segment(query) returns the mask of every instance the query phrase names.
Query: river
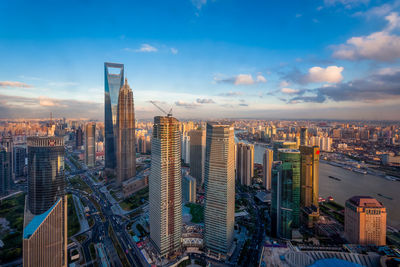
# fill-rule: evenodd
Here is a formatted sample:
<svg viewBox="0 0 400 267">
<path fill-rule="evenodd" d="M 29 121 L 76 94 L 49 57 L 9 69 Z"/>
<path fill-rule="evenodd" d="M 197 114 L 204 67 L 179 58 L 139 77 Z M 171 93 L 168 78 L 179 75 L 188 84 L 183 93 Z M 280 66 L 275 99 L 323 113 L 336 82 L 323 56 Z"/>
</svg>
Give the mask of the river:
<svg viewBox="0 0 400 267">
<path fill-rule="evenodd" d="M 396 181 L 391 181 L 379 176 L 359 174 L 345 169 L 320 162 L 320 182 L 319 195 L 325 198 L 332 196 L 336 202 L 344 205 L 345 201 L 351 197 L 357 195 L 364 195 L 373 197 L 382 202 L 387 209 L 387 224 L 400 230 L 400 182 Z M 255 163 L 262 164 L 262 159 L 265 148 L 260 145 L 255 145 Z M 329 178 L 330 175 L 342 179 L 339 181 Z M 377 195 L 380 194 L 393 198 L 392 200 Z"/>
</svg>

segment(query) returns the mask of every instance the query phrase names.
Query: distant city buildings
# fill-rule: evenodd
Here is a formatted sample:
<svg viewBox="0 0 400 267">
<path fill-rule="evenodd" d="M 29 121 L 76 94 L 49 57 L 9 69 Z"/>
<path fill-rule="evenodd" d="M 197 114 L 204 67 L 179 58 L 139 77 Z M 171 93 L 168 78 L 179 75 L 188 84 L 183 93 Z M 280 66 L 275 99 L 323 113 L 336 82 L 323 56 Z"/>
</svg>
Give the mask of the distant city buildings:
<svg viewBox="0 0 400 267">
<path fill-rule="evenodd" d="M 252 178 L 254 175 L 254 145 L 252 144 L 238 143 L 236 145 L 236 178 L 242 185 L 251 186 L 252 184 Z"/>
<path fill-rule="evenodd" d="M 308 132 L 307 128 L 303 127 L 300 130 L 300 145 L 304 146 L 307 145 L 308 145 Z"/>
<path fill-rule="evenodd" d="M 67 266 L 67 199 L 65 194 L 64 159 L 64 142 L 63 138 L 55 137 L 28 137 L 28 164 L 29 168 L 28 183 L 28 195 L 26 201 L 24 220 L 23 243 L 23 266 Z"/>
<path fill-rule="evenodd" d="M 181 246 L 182 222 L 182 190 L 181 167 L 181 145 L 178 119 L 170 116 L 158 116 L 154 118 L 151 160 L 151 171 L 149 181 L 149 202 L 150 238 L 161 256 L 168 256 L 180 250 Z"/>
<path fill-rule="evenodd" d="M 263 158 L 263 185 L 267 190 L 271 190 L 272 172 L 273 154 L 273 150 L 269 149 L 267 149 L 264 151 Z"/>
<path fill-rule="evenodd" d="M 96 156 L 95 146 L 96 134 L 96 125 L 93 121 L 93 123 L 87 123 L 85 127 L 85 164 L 89 167 L 93 167 L 95 166 Z"/>
<path fill-rule="evenodd" d="M 204 181 L 205 156 L 206 140 L 206 130 L 203 128 L 199 129 L 193 130 L 189 132 L 190 140 L 190 159 L 191 157 L 190 166 L 190 170 L 191 176 L 195 177 L 197 181 L 197 185 L 201 187 L 203 185 Z"/>
<path fill-rule="evenodd" d="M 117 128 L 118 97 L 120 89 L 124 83 L 124 65 L 116 63 L 104 63 L 105 73 L 105 87 L 104 108 L 104 112 L 105 120 L 104 118 L 105 130 L 105 168 L 108 170 L 114 171 L 117 164 L 116 148 Z"/>
<path fill-rule="evenodd" d="M 272 187 L 271 224 L 272 234 L 277 237 L 288 239 L 292 239 L 292 232 L 293 228 L 298 228 L 300 225 L 300 151 L 291 149 L 287 149 L 278 149 L 278 162 L 274 162 L 272 174 Z"/>
<path fill-rule="evenodd" d="M 205 211 L 204 215 L 205 223 L 205 231 L 204 238 L 206 249 L 210 253 L 222 256 L 226 256 L 230 249 L 233 241 L 234 227 L 235 198 L 234 147 L 234 126 L 229 124 L 207 123 L 206 148 L 205 175 Z"/>
<path fill-rule="evenodd" d="M 182 141 L 181 148 L 182 150 L 181 155 L 182 159 L 185 164 L 190 164 L 190 144 L 191 142 L 190 137 L 186 132 L 182 134 Z"/>
<path fill-rule="evenodd" d="M 76 131 L 75 134 L 75 144 L 76 148 L 80 149 L 82 147 L 83 143 L 83 132 L 80 126 Z M 51 136 L 53 136 L 52 134 Z"/>
<path fill-rule="evenodd" d="M 189 202 L 196 203 L 196 179 L 193 177 L 189 175 L 184 175 L 182 181 L 182 191 L 183 199 L 185 202 Z"/>
<path fill-rule="evenodd" d="M 356 244 L 381 246 L 386 245 L 386 228 L 387 214 L 386 209 L 381 202 L 369 196 L 354 196 L 346 201 L 345 208 L 345 234 L 350 243 Z"/>
<path fill-rule="evenodd" d="M 135 176 L 136 172 L 136 156 L 135 123 L 134 106 L 132 89 L 129 86 L 125 78 L 125 83 L 120 89 L 118 97 L 117 124 L 114 130 L 118 131 L 116 140 L 117 142 L 116 148 L 117 162 L 117 184 L 122 186 L 122 182 Z"/>
</svg>

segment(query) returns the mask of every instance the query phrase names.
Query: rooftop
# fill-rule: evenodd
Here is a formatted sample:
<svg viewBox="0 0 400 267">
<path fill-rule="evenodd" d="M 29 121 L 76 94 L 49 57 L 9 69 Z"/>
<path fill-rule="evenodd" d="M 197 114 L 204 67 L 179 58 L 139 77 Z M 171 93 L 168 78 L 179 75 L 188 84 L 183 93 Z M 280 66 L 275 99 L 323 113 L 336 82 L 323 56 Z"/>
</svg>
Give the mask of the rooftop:
<svg viewBox="0 0 400 267">
<path fill-rule="evenodd" d="M 384 207 L 383 204 L 374 198 L 369 196 L 352 196 L 348 201 L 353 204 L 359 207 L 379 207 L 383 208 Z"/>
</svg>

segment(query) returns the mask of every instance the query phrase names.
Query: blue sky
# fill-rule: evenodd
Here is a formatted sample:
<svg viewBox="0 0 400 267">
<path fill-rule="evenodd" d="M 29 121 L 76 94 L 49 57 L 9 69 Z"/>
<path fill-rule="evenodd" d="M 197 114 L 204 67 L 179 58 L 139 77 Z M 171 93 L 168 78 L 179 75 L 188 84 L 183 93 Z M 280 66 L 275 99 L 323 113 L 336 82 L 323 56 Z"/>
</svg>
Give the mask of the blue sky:
<svg viewBox="0 0 400 267">
<path fill-rule="evenodd" d="M 159 114 L 158 110 L 150 104 L 149 100 L 160 101 L 160 105 L 166 108 L 173 106 L 174 115 L 180 119 L 243 118 L 298 118 L 381 119 L 400 120 L 400 34 L 400 1 L 336 0 L 274 1 L 208 0 L 146 1 L 36 1 L 6 0 L 0 2 L 0 118 L 47 117 L 51 110 L 56 117 L 103 119 L 104 62 L 124 63 L 128 81 L 134 93 L 136 114 L 139 119 L 147 119 Z"/>
</svg>

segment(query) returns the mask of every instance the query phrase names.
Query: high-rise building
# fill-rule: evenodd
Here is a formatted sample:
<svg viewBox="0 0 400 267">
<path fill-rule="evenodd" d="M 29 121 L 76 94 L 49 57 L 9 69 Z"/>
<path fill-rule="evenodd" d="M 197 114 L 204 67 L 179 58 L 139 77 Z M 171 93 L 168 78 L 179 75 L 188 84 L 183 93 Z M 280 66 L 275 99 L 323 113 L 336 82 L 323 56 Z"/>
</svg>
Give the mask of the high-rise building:
<svg viewBox="0 0 400 267">
<path fill-rule="evenodd" d="M 6 195 L 9 191 L 11 189 L 12 179 L 11 153 L 9 152 L 7 147 L 0 144 L 0 196 L 2 195 Z"/>
<path fill-rule="evenodd" d="M 178 120 L 170 116 L 158 116 L 154 118 L 153 135 L 151 147 L 151 170 L 149 180 L 149 195 L 151 196 L 149 200 L 150 238 L 160 254 L 166 256 L 180 250 L 182 229 L 182 190 L 181 186 L 182 182 L 181 175 L 181 146 Z"/>
<path fill-rule="evenodd" d="M 304 145 L 302 146 L 308 145 L 308 129 L 304 127 L 303 126 L 300 130 L 300 145 Z"/>
<path fill-rule="evenodd" d="M 193 177 L 189 175 L 184 175 L 183 179 L 182 180 L 182 190 L 183 198 L 185 202 L 190 202 L 195 203 L 196 201 L 196 179 Z"/>
<path fill-rule="evenodd" d="M 14 142 L 12 137 L 10 136 L 5 136 L 7 137 L 2 137 L 2 139 L 0 141 L 0 145 L 2 145 L 6 150 L 9 155 L 10 159 L 11 169 L 11 175 L 12 175 L 11 179 L 13 180 L 15 172 L 14 167 Z"/>
<path fill-rule="evenodd" d="M 26 150 L 26 148 L 21 146 L 15 146 L 14 148 L 14 152 L 13 161 L 14 167 L 15 177 L 21 177 L 25 175 L 25 163 L 27 155 Z"/>
<path fill-rule="evenodd" d="M 299 227 L 300 215 L 300 153 L 298 150 L 288 149 L 278 149 L 278 159 L 281 161 L 273 163 L 272 178 L 272 194 L 271 217 L 272 220 L 271 225 L 273 235 L 282 238 L 291 239 L 293 228 Z"/>
<path fill-rule="evenodd" d="M 205 177 L 205 211 L 204 215 L 205 221 L 205 232 L 204 239 L 206 248 L 209 253 L 225 256 L 229 251 L 233 242 L 234 226 L 235 184 L 235 174 L 234 169 L 235 165 L 234 154 L 234 128 L 232 124 L 207 123 L 206 146 Z"/>
<path fill-rule="evenodd" d="M 85 162 L 88 167 L 93 167 L 95 166 L 96 154 L 95 150 L 96 130 L 96 125 L 93 121 L 92 123 L 87 123 L 85 129 Z"/>
<path fill-rule="evenodd" d="M 273 154 L 273 150 L 269 149 L 266 149 L 263 155 L 263 185 L 267 190 L 271 190 L 272 172 Z"/>
<path fill-rule="evenodd" d="M 104 112 L 105 118 L 104 122 L 105 126 L 105 168 L 109 170 L 115 170 L 117 164 L 116 153 L 117 118 L 118 98 L 120 88 L 124 85 L 124 65 L 116 63 L 104 63 L 105 71 L 105 85 Z"/>
<path fill-rule="evenodd" d="M 273 159 L 274 161 L 278 160 L 278 149 L 284 148 L 285 149 L 297 149 L 297 143 L 295 142 L 290 142 L 282 140 L 278 140 L 273 142 Z"/>
<path fill-rule="evenodd" d="M 67 266 L 67 199 L 65 195 L 64 158 L 64 142 L 63 138 L 57 137 L 29 137 L 27 142 L 28 148 L 28 195 L 26 201 L 24 219 L 23 244 L 23 266 Z"/>
<path fill-rule="evenodd" d="M 320 151 L 318 146 L 305 146 L 301 145 L 300 148 L 301 163 L 300 168 L 301 175 L 300 176 L 301 191 L 300 198 L 301 207 L 307 220 L 306 221 L 310 227 L 314 224 L 312 223 L 317 220 L 319 215 L 318 205 L 319 191 L 319 157 Z"/>
<path fill-rule="evenodd" d="M 136 172 L 136 154 L 135 127 L 135 123 L 134 106 L 132 89 L 128 86 L 127 79 L 125 79 L 125 84 L 121 88 L 119 92 L 118 100 L 117 123 L 116 129 L 117 133 L 117 181 L 118 185 L 121 185 L 123 181 L 127 180 L 135 176 Z"/>
<path fill-rule="evenodd" d="M 386 245 L 386 224 L 387 214 L 386 209 L 381 202 L 370 196 L 354 196 L 346 201 L 345 208 L 345 234 L 350 243 L 365 245 L 372 245 L 381 246 Z"/>
<path fill-rule="evenodd" d="M 78 149 L 79 148 L 83 145 L 83 132 L 80 126 L 76 131 L 75 134 L 75 145 Z"/>
<path fill-rule="evenodd" d="M 182 159 L 185 164 L 190 164 L 190 136 L 188 136 L 186 132 L 182 134 L 182 143 L 181 147 L 182 151 L 181 155 Z"/>
<path fill-rule="evenodd" d="M 251 186 L 252 184 L 252 178 L 254 175 L 254 145 L 250 144 L 241 143 L 237 143 L 236 146 L 237 150 L 236 155 L 236 173 L 237 179 L 242 185 Z"/>
<path fill-rule="evenodd" d="M 190 159 L 191 157 L 190 166 L 190 172 L 192 176 L 196 178 L 198 186 L 202 186 L 204 182 L 204 177 L 205 157 L 206 137 L 206 133 L 205 129 L 196 129 L 198 130 L 193 130 L 189 132 L 190 140 Z"/>
</svg>

